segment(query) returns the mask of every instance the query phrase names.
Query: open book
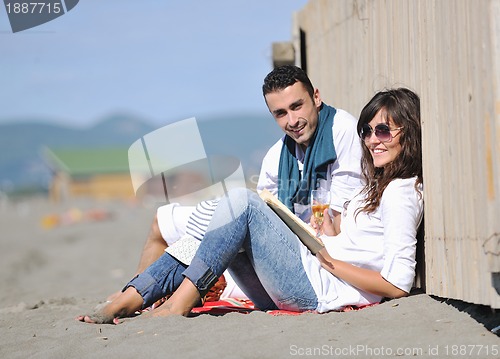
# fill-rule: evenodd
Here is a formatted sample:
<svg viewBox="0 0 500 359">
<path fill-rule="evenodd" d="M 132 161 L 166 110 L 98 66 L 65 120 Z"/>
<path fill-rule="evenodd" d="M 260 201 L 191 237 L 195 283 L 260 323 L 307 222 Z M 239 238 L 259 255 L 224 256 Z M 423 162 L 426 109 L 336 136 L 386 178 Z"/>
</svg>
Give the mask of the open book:
<svg viewBox="0 0 500 359">
<path fill-rule="evenodd" d="M 317 236 L 315 230 L 309 225 L 305 223 L 296 216 L 281 202 L 272 193 L 265 189 L 260 194 L 260 196 L 269 206 L 283 221 L 298 237 L 307 248 L 314 254 L 315 254 L 325 246 Z"/>
</svg>

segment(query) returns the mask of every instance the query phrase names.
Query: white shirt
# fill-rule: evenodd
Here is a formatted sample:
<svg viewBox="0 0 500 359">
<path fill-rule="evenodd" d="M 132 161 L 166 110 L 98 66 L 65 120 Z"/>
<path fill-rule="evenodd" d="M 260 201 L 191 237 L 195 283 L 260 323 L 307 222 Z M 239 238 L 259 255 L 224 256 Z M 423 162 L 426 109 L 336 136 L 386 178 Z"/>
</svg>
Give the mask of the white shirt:
<svg viewBox="0 0 500 359">
<path fill-rule="evenodd" d="M 170 246 L 186 233 L 186 227 L 189 219 L 195 208 L 195 206 L 181 206 L 177 203 L 160 206 L 157 210 L 157 218 L 159 229 L 164 240 Z"/>
<path fill-rule="evenodd" d="M 355 218 L 355 210 L 361 206 L 363 195 L 357 195 L 349 204 L 342 214 L 341 233 L 337 236 L 321 236 L 326 248 L 333 258 L 347 262 L 356 266 L 377 271 L 388 281 L 405 292 L 410 292 L 415 276 L 416 234 L 423 215 L 423 193 L 420 185 L 420 195 L 415 188 L 415 178 L 393 180 L 386 188 L 382 196 L 380 205 L 374 213 L 368 214 L 361 212 Z M 382 298 L 378 296 L 364 292 L 348 284 L 321 267 L 319 261 L 305 246 L 301 246 L 301 254 L 304 267 L 318 298 L 318 312 L 324 312 L 339 309 L 347 305 L 363 305 L 379 302 Z"/>
<path fill-rule="evenodd" d="M 336 161 L 328 166 L 328 171 L 330 174 L 328 181 L 319 184 L 321 188 L 329 189 L 331 193 L 331 208 L 338 212 L 342 212 L 343 204 L 352 197 L 352 192 L 361 185 L 360 167 L 361 151 L 361 142 L 356 130 L 357 120 L 349 113 L 341 109 L 337 109 L 332 128 L 333 142 L 337 157 Z M 278 192 L 278 172 L 282 146 L 283 146 L 284 136 L 274 144 L 267 153 L 263 160 L 257 187 L 258 192 L 267 189 L 276 196 Z M 296 156 L 298 160 L 299 171 L 302 171 L 303 167 L 304 153 L 300 146 L 296 145 Z"/>
</svg>

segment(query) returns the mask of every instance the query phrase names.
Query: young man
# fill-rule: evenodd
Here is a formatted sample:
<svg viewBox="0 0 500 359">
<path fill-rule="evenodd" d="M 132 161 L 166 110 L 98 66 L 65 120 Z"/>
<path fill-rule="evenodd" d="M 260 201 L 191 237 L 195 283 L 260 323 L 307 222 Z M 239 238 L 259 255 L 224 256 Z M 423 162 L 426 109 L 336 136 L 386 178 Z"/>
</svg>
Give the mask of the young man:
<svg viewBox="0 0 500 359">
<path fill-rule="evenodd" d="M 353 190 L 361 185 L 360 173 L 361 145 L 356 129 L 357 120 L 345 111 L 328 106 L 322 102 L 319 90 L 314 88 L 310 80 L 303 70 L 295 66 L 283 66 L 275 69 L 264 79 L 263 94 L 270 112 L 285 134 L 268 152 L 264 158 L 257 187 L 258 192 L 267 189 L 274 194 L 303 220 L 308 221 L 310 192 L 314 189 L 323 188 L 331 192 L 331 203 L 336 231 L 339 231 L 340 219 L 339 215 L 345 202 L 349 200 Z"/>
<path fill-rule="evenodd" d="M 300 68 L 293 66 L 284 66 L 275 69 L 265 77 L 263 88 L 263 94 L 270 112 L 285 134 L 268 152 L 264 159 L 258 183 L 257 190 L 267 189 L 278 197 L 300 216 L 308 206 L 310 190 L 320 187 L 330 190 L 332 195 L 332 205 L 337 231 L 340 223 L 339 214 L 345 202 L 349 200 L 351 191 L 360 185 L 360 169 L 361 147 L 359 138 L 356 131 L 357 120 L 345 111 L 328 106 L 321 101 L 319 90 L 314 88 L 306 74 Z M 150 233 L 145 244 L 137 270 L 137 274 L 142 272 L 163 254 L 165 249 L 184 234 L 192 208 L 172 205 L 167 205 L 159 208 L 152 224 Z M 223 296 L 239 297 L 243 295 L 229 277 L 229 284 Z M 107 299 L 113 299 L 114 295 Z"/>
</svg>

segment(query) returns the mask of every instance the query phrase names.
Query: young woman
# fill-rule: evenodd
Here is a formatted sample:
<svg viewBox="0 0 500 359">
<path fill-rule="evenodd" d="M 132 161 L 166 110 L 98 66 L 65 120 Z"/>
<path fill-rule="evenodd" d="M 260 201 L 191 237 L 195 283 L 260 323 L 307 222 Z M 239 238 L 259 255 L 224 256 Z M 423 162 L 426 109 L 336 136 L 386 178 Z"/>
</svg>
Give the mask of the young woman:
<svg viewBox="0 0 500 359">
<path fill-rule="evenodd" d="M 418 95 L 407 89 L 399 88 L 377 93 L 362 110 L 357 128 L 363 144 L 362 169 L 366 184 L 353 199 L 345 204 L 339 235 L 333 237 L 333 224 L 326 212 L 321 239 L 326 246 L 315 257 L 254 192 L 243 190 L 231 191 L 218 202 L 203 240 L 189 266 L 183 264 L 167 253 L 162 256 L 145 271 L 130 281 L 119 297 L 98 312 L 90 316 L 79 316 L 78 320 L 93 323 L 117 323 L 117 318 L 131 316 L 137 310 L 147 307 L 163 296 L 172 294 L 164 304 L 153 311 L 151 315 L 188 314 L 227 268 L 240 287 L 260 310 L 281 309 L 300 311 L 312 310 L 323 312 L 341 309 L 348 305 L 364 305 L 378 302 L 385 297 L 396 298 L 408 295 L 415 277 L 416 234 L 423 214 L 420 108 Z"/>
</svg>

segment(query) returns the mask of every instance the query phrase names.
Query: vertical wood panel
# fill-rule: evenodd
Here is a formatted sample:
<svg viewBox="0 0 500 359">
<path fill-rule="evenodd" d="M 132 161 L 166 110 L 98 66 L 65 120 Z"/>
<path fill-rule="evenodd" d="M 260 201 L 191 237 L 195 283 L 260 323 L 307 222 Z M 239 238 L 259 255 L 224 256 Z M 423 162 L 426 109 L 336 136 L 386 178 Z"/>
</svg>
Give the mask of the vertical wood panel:
<svg viewBox="0 0 500 359">
<path fill-rule="evenodd" d="M 491 284 L 491 272 L 500 272 L 498 253 L 500 236 L 500 90 L 500 0 L 311 0 L 297 15 L 297 26 L 306 31 L 308 72 L 313 82 L 319 88 L 325 102 L 344 109 L 358 116 L 362 107 L 376 91 L 387 87 L 406 86 L 420 93 L 422 116 L 425 196 L 426 290 L 431 294 L 500 307 L 500 297 Z"/>
<path fill-rule="evenodd" d="M 488 227 L 488 235 L 484 245 L 485 252 L 487 253 L 489 269 L 495 272 L 500 272 L 500 229 L 498 224 L 498 213 L 500 213 L 500 201 L 497 199 L 500 193 L 500 182 L 498 179 L 500 176 L 500 79 L 500 2 L 496 1 L 491 3 L 490 14 L 490 32 L 492 36 L 492 50 L 493 54 L 492 77 L 494 84 L 494 96 L 490 105 L 494 108 L 494 113 L 488 118 L 488 122 L 486 128 L 488 149 L 487 154 L 488 194 L 488 216 L 490 225 Z"/>
</svg>

